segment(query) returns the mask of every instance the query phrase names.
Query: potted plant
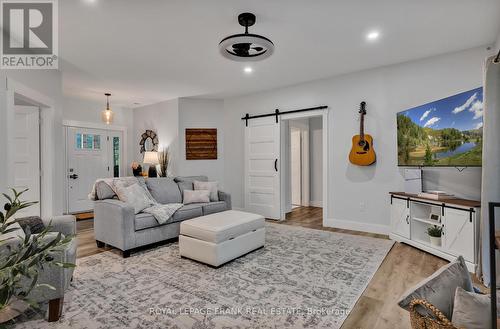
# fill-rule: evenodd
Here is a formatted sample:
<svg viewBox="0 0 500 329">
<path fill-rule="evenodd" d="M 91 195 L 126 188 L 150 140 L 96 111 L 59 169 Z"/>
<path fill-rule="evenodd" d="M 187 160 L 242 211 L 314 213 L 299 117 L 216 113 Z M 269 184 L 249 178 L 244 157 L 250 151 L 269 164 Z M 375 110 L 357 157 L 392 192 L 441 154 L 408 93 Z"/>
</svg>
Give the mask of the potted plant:
<svg viewBox="0 0 500 329">
<path fill-rule="evenodd" d="M 428 234 L 430 238 L 430 242 L 432 246 L 440 247 L 441 245 L 442 227 L 440 226 L 433 225 L 427 229 L 427 234 Z"/>
<path fill-rule="evenodd" d="M 26 190 L 19 192 L 12 188 L 13 195 L 2 194 L 8 201 L 4 206 L 4 212 L 0 212 L 0 324 L 8 321 L 19 315 L 29 307 L 38 310 L 38 305 L 33 301 L 29 299 L 29 295 L 32 290 L 41 288 L 54 289 L 53 287 L 43 284 L 38 284 L 38 275 L 44 266 L 58 266 L 66 268 L 75 267 L 74 264 L 56 262 L 51 255 L 60 251 L 72 240 L 72 236 L 63 237 L 61 233 L 51 239 L 49 234 L 50 224 L 40 234 L 33 234 L 27 229 L 24 237 L 14 243 L 10 242 L 18 237 L 7 237 L 6 234 L 21 230 L 19 226 L 13 226 L 18 221 L 12 217 L 20 210 L 36 204 L 36 202 L 29 202 L 21 201 L 20 197 Z"/>
</svg>

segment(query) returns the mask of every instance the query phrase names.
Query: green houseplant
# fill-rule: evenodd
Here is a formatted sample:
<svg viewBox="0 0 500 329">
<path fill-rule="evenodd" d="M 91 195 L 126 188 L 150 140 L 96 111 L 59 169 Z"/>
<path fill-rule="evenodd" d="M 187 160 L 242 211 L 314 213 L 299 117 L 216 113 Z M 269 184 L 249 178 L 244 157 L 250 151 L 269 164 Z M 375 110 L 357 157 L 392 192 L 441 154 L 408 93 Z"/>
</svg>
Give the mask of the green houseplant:
<svg viewBox="0 0 500 329">
<path fill-rule="evenodd" d="M 12 195 L 2 193 L 7 202 L 4 206 L 4 212 L 0 211 L 0 323 L 9 320 L 18 315 L 28 307 L 38 310 L 38 305 L 28 297 L 32 289 L 55 289 L 47 284 L 38 284 L 38 275 L 44 266 L 58 266 L 66 268 L 75 267 L 74 264 L 56 262 L 51 255 L 58 252 L 72 240 L 73 236 L 63 236 L 60 232 L 55 236 L 49 235 L 50 224 L 40 234 L 31 234 L 28 228 L 23 238 L 21 234 L 14 238 L 15 231 L 22 231 L 13 216 L 19 211 L 37 203 L 21 201 L 20 198 L 26 190 L 19 192 L 12 188 Z"/>
<path fill-rule="evenodd" d="M 442 227 L 440 226 L 433 225 L 433 226 L 428 227 L 427 232 L 430 238 L 431 245 L 436 246 L 441 246 Z"/>
</svg>

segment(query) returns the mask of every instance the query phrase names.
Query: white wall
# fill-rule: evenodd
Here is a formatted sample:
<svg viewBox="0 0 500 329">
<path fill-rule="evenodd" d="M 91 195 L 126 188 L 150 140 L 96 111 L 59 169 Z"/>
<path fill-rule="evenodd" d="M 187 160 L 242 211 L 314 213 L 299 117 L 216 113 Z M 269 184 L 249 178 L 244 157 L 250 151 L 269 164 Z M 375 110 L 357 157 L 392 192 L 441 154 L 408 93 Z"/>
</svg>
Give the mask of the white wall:
<svg viewBox="0 0 500 329">
<path fill-rule="evenodd" d="M 0 70 L 0 81 L 1 85 L 0 92 L 0 152 L 5 157 L 7 146 L 7 130 L 5 125 L 7 124 L 5 104 L 5 83 L 7 77 L 32 89 L 50 99 L 54 102 L 55 106 L 52 137 L 54 150 L 52 162 L 54 167 L 45 169 L 51 171 L 53 175 L 52 184 L 53 188 L 52 201 L 52 213 L 55 215 L 63 213 L 63 193 L 64 179 L 63 152 L 64 148 L 62 124 L 62 79 L 61 72 L 57 70 Z M 4 161 L 0 161 L 0 189 L 5 190 L 9 188 L 8 183 L 6 166 L 9 159 L 4 159 Z"/>
<path fill-rule="evenodd" d="M 79 121 L 84 123 L 103 124 L 101 120 L 101 112 L 106 108 L 105 99 L 103 94 L 103 101 L 99 102 L 73 97 L 64 97 L 63 102 L 63 120 L 75 121 Z M 126 152 L 127 156 L 123 164 L 128 175 L 132 173 L 130 165 L 134 158 L 133 147 L 134 140 L 133 121 L 133 109 L 117 106 L 113 106 L 113 101 L 111 97 L 110 102 L 110 107 L 114 113 L 114 119 L 112 125 L 124 127 L 127 129 L 127 147 Z"/>
<path fill-rule="evenodd" d="M 309 148 L 310 158 L 310 200 L 312 206 L 322 206 L 323 192 L 323 140 L 322 117 L 311 117 L 309 120 L 309 140 L 310 144 Z"/>
<path fill-rule="evenodd" d="M 160 152 L 164 147 L 169 147 L 171 159 L 169 167 L 169 172 L 173 175 L 177 175 L 178 164 L 179 160 L 178 147 L 179 121 L 179 103 L 178 99 L 174 99 L 134 109 L 133 112 L 133 129 L 132 152 L 135 161 L 142 163 L 144 157 L 140 152 L 140 147 L 139 143 L 141 139 L 141 135 L 148 129 L 156 132 L 159 139 L 159 148 Z"/>
<path fill-rule="evenodd" d="M 388 192 L 403 189 L 402 172 L 397 168 L 396 143 L 396 113 L 406 109 L 477 87 L 482 85 L 482 64 L 486 53 L 483 47 L 386 67 L 315 81 L 280 89 L 224 100 L 225 144 L 226 161 L 225 168 L 226 189 L 233 194 L 234 207 L 244 207 L 243 188 L 243 140 L 244 122 L 240 119 L 246 113 L 254 114 L 271 112 L 277 108 L 283 111 L 326 104 L 330 107 L 329 124 L 329 155 L 328 164 L 330 175 L 327 183 L 330 190 L 329 207 L 329 212 L 325 221 L 325 225 L 378 232 L 387 232 L 389 221 Z M 367 101 L 366 131 L 374 136 L 378 162 L 370 167 L 359 167 L 351 165 L 347 159 L 351 144 L 351 137 L 358 132 L 358 108 L 361 101 Z M 451 192 L 480 197 L 480 169 L 468 169 L 461 173 L 454 169 L 442 169 L 439 174 L 439 182 L 457 182 L 449 185 Z"/>
<path fill-rule="evenodd" d="M 224 145 L 225 127 L 223 118 L 224 116 L 224 105 L 222 100 L 179 98 L 179 164 L 178 175 L 184 176 L 195 175 L 206 175 L 211 180 L 218 181 L 221 189 L 225 188 L 224 180 L 225 178 L 224 172 L 225 168 L 224 158 L 225 154 Z M 217 128 L 217 140 L 218 158 L 215 160 L 186 160 L 185 139 L 185 128 Z"/>
</svg>

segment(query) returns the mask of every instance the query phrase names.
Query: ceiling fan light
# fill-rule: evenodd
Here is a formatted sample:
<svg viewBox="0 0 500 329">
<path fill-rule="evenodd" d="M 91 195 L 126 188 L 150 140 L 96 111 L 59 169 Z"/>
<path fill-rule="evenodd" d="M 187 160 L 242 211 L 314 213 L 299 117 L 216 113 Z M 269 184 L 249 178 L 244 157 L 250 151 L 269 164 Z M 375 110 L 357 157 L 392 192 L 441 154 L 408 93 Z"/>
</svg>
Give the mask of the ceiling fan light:
<svg viewBox="0 0 500 329">
<path fill-rule="evenodd" d="M 106 105 L 106 109 L 101 112 L 101 119 L 105 124 L 109 125 L 114 122 L 113 121 L 114 117 L 114 113 L 111 109 L 109 105 L 109 96 L 111 96 L 111 94 L 109 93 L 105 93 L 106 98 L 107 96 Z"/>
</svg>

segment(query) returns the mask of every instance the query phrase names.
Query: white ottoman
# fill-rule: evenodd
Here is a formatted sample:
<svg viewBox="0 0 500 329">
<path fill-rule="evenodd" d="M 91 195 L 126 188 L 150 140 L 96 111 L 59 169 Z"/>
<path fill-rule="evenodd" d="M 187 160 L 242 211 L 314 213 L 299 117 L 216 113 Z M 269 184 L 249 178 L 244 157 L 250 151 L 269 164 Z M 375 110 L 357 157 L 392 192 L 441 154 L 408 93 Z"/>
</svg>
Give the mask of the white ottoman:
<svg viewBox="0 0 500 329">
<path fill-rule="evenodd" d="M 250 252 L 264 246 L 265 242 L 265 218 L 259 215 L 240 211 L 229 210 L 224 212 L 216 213 L 189 220 L 183 221 L 180 226 L 179 247 L 180 255 L 216 267 Z"/>
</svg>

